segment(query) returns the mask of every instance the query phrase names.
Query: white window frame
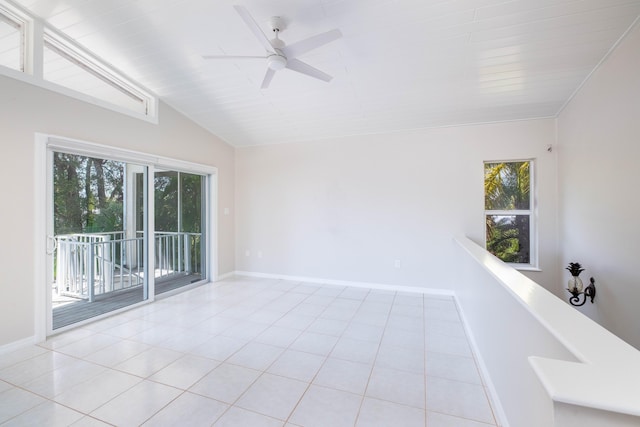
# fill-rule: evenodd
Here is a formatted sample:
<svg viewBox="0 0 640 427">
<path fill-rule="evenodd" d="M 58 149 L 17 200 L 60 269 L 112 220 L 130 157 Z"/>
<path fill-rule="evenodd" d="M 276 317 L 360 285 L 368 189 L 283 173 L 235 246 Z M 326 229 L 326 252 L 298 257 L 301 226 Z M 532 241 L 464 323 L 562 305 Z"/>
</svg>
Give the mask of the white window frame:
<svg viewBox="0 0 640 427">
<path fill-rule="evenodd" d="M 52 278 L 45 252 L 52 246 L 48 234 L 53 228 L 51 211 L 53 207 L 52 187 L 49 182 L 51 174 L 51 151 L 59 151 L 80 155 L 103 158 L 133 163 L 148 167 L 147 191 L 151 196 L 147 201 L 147 209 L 149 213 L 154 213 L 154 176 L 156 168 L 163 170 L 167 169 L 206 176 L 206 204 L 208 213 L 205 218 L 205 226 L 207 251 L 205 276 L 200 282 L 205 281 L 212 282 L 218 279 L 218 223 L 217 219 L 218 203 L 218 171 L 217 167 L 173 159 L 59 136 L 37 133 L 35 137 L 35 207 L 37 212 L 34 230 L 35 257 L 34 262 L 35 304 L 35 342 L 41 342 L 54 332 L 52 328 L 52 311 L 50 306 Z M 155 281 L 152 274 L 148 279 L 148 300 L 55 330 L 56 334 L 91 322 L 103 318 L 171 296 L 171 292 L 157 296 L 155 292 Z M 147 233 L 146 254 L 148 260 L 155 259 L 155 248 L 151 233 Z M 154 230 L 154 215 L 150 214 L 148 220 L 148 230 Z M 180 290 L 189 290 L 188 286 Z"/>
<path fill-rule="evenodd" d="M 50 90 L 92 104 L 156 124 L 158 123 L 158 98 L 153 93 L 120 72 L 100 58 L 67 37 L 46 24 L 43 20 L 3 0 L 0 0 L 0 13 L 13 21 L 22 23 L 22 36 L 23 40 L 22 53 L 22 70 L 18 70 L 7 67 L 0 66 L 0 74 L 9 77 Z M 146 114 L 112 103 L 46 80 L 43 75 L 44 49 L 45 43 L 53 46 L 57 52 L 63 52 L 66 58 L 78 64 L 93 75 L 101 79 L 123 93 L 143 99 L 146 107 Z"/>
<path fill-rule="evenodd" d="M 27 62 L 28 52 L 27 45 L 29 28 L 32 21 L 29 16 L 19 10 L 6 2 L 0 2 L 0 14 L 9 21 L 16 25 L 19 29 L 20 33 L 20 69 L 18 70 L 2 66 L 0 68 L 5 68 L 14 72 L 19 72 L 23 73 L 27 71 Z"/>
<path fill-rule="evenodd" d="M 486 250 L 487 244 L 486 237 L 487 233 L 486 226 L 486 218 L 490 215 L 529 215 L 529 263 L 506 263 L 518 270 L 529 271 L 540 271 L 538 264 L 537 204 L 536 165 L 535 159 L 525 158 L 526 159 L 491 160 L 483 162 L 483 183 L 484 185 L 484 172 L 487 164 L 502 163 L 516 163 L 529 162 L 530 183 L 529 196 L 529 210 L 490 210 L 484 209 L 483 223 L 484 227 L 483 233 L 484 245 Z M 484 206 L 486 196 L 483 185 L 483 204 Z"/>
</svg>

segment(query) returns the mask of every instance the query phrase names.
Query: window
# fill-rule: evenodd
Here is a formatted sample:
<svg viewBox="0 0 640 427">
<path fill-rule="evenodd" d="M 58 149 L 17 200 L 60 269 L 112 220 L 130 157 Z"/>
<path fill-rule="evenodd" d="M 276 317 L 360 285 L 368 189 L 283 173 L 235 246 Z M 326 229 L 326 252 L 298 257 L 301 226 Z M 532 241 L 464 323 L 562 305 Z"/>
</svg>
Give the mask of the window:
<svg viewBox="0 0 640 427">
<path fill-rule="evenodd" d="M 72 40 L 50 27 L 42 20 L 4 0 L 0 0 L 0 74 L 21 80 L 91 103 L 153 122 L 157 122 L 157 98 L 141 86 L 119 72 L 113 67 Z"/>
<path fill-rule="evenodd" d="M 503 261 L 521 266 L 523 265 L 534 266 L 536 262 L 534 239 L 535 222 L 533 212 L 533 161 L 529 160 L 484 163 L 484 170 L 485 214 L 486 226 L 486 249 Z"/>
<path fill-rule="evenodd" d="M 148 115 L 151 97 L 145 94 L 123 78 L 119 77 L 111 70 L 100 64 L 100 61 L 91 57 L 61 38 L 45 32 L 44 42 L 43 79 L 73 90 L 144 115 Z"/>
<path fill-rule="evenodd" d="M 0 4 L 0 65 L 22 72 L 24 71 L 24 63 L 25 29 L 26 23 L 18 14 L 10 10 L 4 4 Z"/>
</svg>

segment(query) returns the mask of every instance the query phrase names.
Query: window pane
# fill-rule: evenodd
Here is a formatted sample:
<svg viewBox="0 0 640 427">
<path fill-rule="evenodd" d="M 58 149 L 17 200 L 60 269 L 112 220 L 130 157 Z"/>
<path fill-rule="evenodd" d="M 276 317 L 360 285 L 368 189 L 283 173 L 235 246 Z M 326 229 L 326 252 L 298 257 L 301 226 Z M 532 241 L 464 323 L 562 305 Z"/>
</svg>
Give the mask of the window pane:
<svg viewBox="0 0 640 427">
<path fill-rule="evenodd" d="M 44 79 L 84 94 L 142 114 L 147 114 L 146 101 L 95 71 L 88 65 L 75 58 L 49 43 L 45 41 L 44 56 Z"/>
<path fill-rule="evenodd" d="M 140 217 L 134 211 L 137 188 L 127 182 L 137 173 L 146 174 L 146 167 L 129 163 L 60 152 L 53 152 L 53 220 L 56 243 L 53 266 L 52 313 L 52 328 L 56 329 L 143 301 L 147 298 L 144 238 L 144 217 L 136 226 L 134 218 Z"/>
<path fill-rule="evenodd" d="M 485 210 L 530 210 L 530 162 L 504 162 L 502 163 L 485 163 Z"/>
<path fill-rule="evenodd" d="M 4 15 L 0 12 L 0 65 L 14 69 L 14 70 L 23 71 L 22 60 L 22 26 Z"/>
<path fill-rule="evenodd" d="M 486 215 L 486 232 L 487 250 L 505 262 L 514 263 L 522 263 L 526 264 L 530 263 L 530 215 Z"/>
</svg>

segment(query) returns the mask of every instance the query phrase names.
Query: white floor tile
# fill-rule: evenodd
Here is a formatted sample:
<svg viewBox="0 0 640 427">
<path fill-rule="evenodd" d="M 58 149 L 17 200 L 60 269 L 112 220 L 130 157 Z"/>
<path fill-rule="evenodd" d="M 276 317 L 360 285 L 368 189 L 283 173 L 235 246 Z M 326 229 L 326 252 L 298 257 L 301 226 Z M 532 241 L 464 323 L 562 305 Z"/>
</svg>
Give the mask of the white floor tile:
<svg viewBox="0 0 640 427">
<path fill-rule="evenodd" d="M 434 334 L 427 337 L 425 341 L 425 349 L 429 352 L 435 352 L 455 355 L 472 357 L 472 351 L 466 338 L 441 334 Z"/>
<path fill-rule="evenodd" d="M 254 339 L 255 342 L 259 342 L 285 348 L 289 347 L 297 338 L 301 335 L 302 331 L 298 329 L 275 326 L 271 326 Z"/>
<path fill-rule="evenodd" d="M 267 344 L 254 342 L 250 342 L 233 355 L 226 362 L 262 371 L 266 370 L 280 355 L 284 350 L 282 347 L 278 347 Z"/>
<path fill-rule="evenodd" d="M 216 368 L 189 389 L 189 391 L 198 394 L 212 398 L 230 404 L 235 402 L 249 387 L 260 375 L 259 371 L 225 363 L 223 363 Z"/>
<path fill-rule="evenodd" d="M 190 353 L 196 355 L 209 358 L 220 361 L 224 361 L 225 360 L 249 342 L 245 340 L 241 340 L 225 336 L 216 336 L 191 350 Z"/>
<path fill-rule="evenodd" d="M 354 425 L 362 399 L 361 396 L 345 392 L 312 385 L 307 391 L 292 415 L 290 419 L 292 423 L 307 427 L 323 427 L 327 426 L 336 427 L 349 427 Z"/>
<path fill-rule="evenodd" d="M 339 339 L 331 354 L 331 357 L 367 364 L 371 364 L 374 362 L 379 346 L 379 342 L 365 341 L 343 337 Z"/>
<path fill-rule="evenodd" d="M 147 421 L 143 426 L 150 427 L 168 427 L 181 426 L 209 426 L 215 422 L 229 407 L 229 406 L 221 402 L 198 395 L 186 392 L 173 401 Z"/>
<path fill-rule="evenodd" d="M 51 401 L 45 401 L 39 405 L 6 422 L 2 427 L 44 426 L 51 427 L 65 427 L 70 425 L 84 417 L 85 415 Z"/>
<path fill-rule="evenodd" d="M 342 320 L 319 318 L 312 323 L 306 331 L 311 332 L 335 336 L 340 337 L 350 322 Z"/>
<path fill-rule="evenodd" d="M 308 385 L 307 383 L 287 378 L 265 373 L 250 387 L 236 403 L 236 406 L 278 419 L 282 420 L 286 420 L 289 416 L 305 391 Z"/>
<path fill-rule="evenodd" d="M 0 370 L 12 365 L 23 362 L 33 357 L 40 355 L 49 351 L 48 349 L 40 346 L 31 345 L 8 353 L 3 353 L 0 359 Z"/>
<path fill-rule="evenodd" d="M 385 345 L 381 345 L 375 361 L 375 365 L 380 367 L 400 370 L 424 374 L 425 370 L 425 358 L 423 350 L 396 346 Z"/>
<path fill-rule="evenodd" d="M 78 359 L 53 351 L 47 351 L 47 352 L 0 370 L 0 379 L 15 385 L 23 385 L 37 378 L 42 375 L 64 366 L 73 364 Z"/>
<path fill-rule="evenodd" d="M 381 427 L 395 427 L 399 426 L 406 427 L 425 427 L 425 411 L 421 409 L 366 397 L 364 400 L 357 420 L 356 427 L 368 427 L 372 426 Z M 430 427 L 432 425 L 426 424 Z"/>
<path fill-rule="evenodd" d="M 493 415 L 486 395 L 483 386 L 433 377 L 428 377 L 427 398 L 427 410 L 433 411 L 476 421 L 487 423 L 494 423 Z"/>
<path fill-rule="evenodd" d="M 424 333 L 424 320 L 420 317 L 415 317 L 402 315 L 402 314 L 393 313 L 389 315 L 387 324 L 387 328 L 391 328 L 405 330 L 414 332 L 419 333 Z"/>
<path fill-rule="evenodd" d="M 164 368 L 182 356 L 183 353 L 167 349 L 155 347 L 151 347 L 151 348 L 128 359 L 114 367 L 115 369 L 144 378 L 148 377 Z"/>
<path fill-rule="evenodd" d="M 239 321 L 236 325 L 232 326 L 221 333 L 222 336 L 226 336 L 242 340 L 250 340 L 254 338 L 259 335 L 266 330 L 268 326 L 263 323 L 260 323 L 248 321 Z"/>
<path fill-rule="evenodd" d="M 162 383 L 174 387 L 185 390 L 192 386 L 219 365 L 220 362 L 207 358 L 190 355 L 185 355 L 154 374 L 148 378 L 152 381 Z"/>
<path fill-rule="evenodd" d="M 181 394 L 181 391 L 175 388 L 149 381 L 143 381 L 114 398 L 91 413 L 92 416 L 108 423 L 119 426 L 138 426 L 148 419 Z"/>
<path fill-rule="evenodd" d="M 399 292 L 396 296 L 394 300 L 394 304 L 406 305 L 413 306 L 423 307 L 423 303 L 424 297 L 422 294 L 416 293 L 411 293 Z"/>
<path fill-rule="evenodd" d="M 338 337 L 310 332 L 304 332 L 290 346 L 291 349 L 325 356 L 330 353 L 338 340 Z"/>
<path fill-rule="evenodd" d="M 211 338 L 213 335 L 203 332 L 189 330 L 174 336 L 164 341 L 161 342 L 156 346 L 182 352 L 187 352 L 196 347 L 202 344 Z"/>
<path fill-rule="evenodd" d="M 366 396 L 372 397 L 418 408 L 425 408 L 425 375 L 397 370 L 378 367 L 374 367 L 366 392 Z"/>
<path fill-rule="evenodd" d="M 317 385 L 358 394 L 363 395 L 367 385 L 372 368 L 371 365 L 367 364 L 332 358 L 328 358 L 312 383 Z"/>
<path fill-rule="evenodd" d="M 71 426 L 76 427 L 111 427 L 111 425 L 103 422 L 92 417 L 88 416 L 85 416 L 78 421 L 72 424 L 71 425 Z"/>
<path fill-rule="evenodd" d="M 457 310 L 454 305 L 450 307 L 425 307 L 424 311 L 424 315 L 425 319 L 430 320 L 430 319 L 450 321 L 459 321 L 460 319 L 459 314 Z"/>
<path fill-rule="evenodd" d="M 457 337 L 466 339 L 466 334 L 463 325 L 461 321 L 451 321 L 432 319 L 425 319 L 425 335 L 427 339 L 434 334 L 439 335 L 445 335 Z"/>
<path fill-rule="evenodd" d="M 134 386 L 136 384 L 142 381 L 141 378 L 121 372 L 112 370 L 107 370 L 90 380 L 74 386 L 55 397 L 55 401 L 61 404 L 87 414 Z"/>
<path fill-rule="evenodd" d="M 495 426 L 495 424 L 491 424 L 483 423 L 467 419 L 462 418 L 439 413 L 427 411 L 427 426 L 432 427 L 484 427 Z"/>
<path fill-rule="evenodd" d="M 8 420 L 45 402 L 45 399 L 32 393 L 16 388 L 11 388 L 0 393 L 0 423 Z"/>
<path fill-rule="evenodd" d="M 430 376 L 465 382 L 482 385 L 481 378 L 473 358 L 448 354 L 427 352 L 425 356 L 426 362 L 426 373 Z"/>
<path fill-rule="evenodd" d="M 72 425 L 77 426 L 138 425 L 275 426 L 392 426 L 467 427 L 495 426 L 490 405 L 453 298 L 419 294 L 322 285 L 267 279 L 235 277 L 220 282 L 205 285 L 55 336 L 43 344 L 3 355 L 0 359 L 0 421 L 10 421 L 11 425 Z"/>
<path fill-rule="evenodd" d="M 151 348 L 149 344 L 140 343 L 140 342 L 123 339 L 113 344 L 88 355 L 83 359 L 107 367 L 112 367 L 122 362 Z"/>
<path fill-rule="evenodd" d="M 274 326 L 297 329 L 303 331 L 318 317 L 314 315 L 288 313 L 276 322 L 275 321 Z"/>
<path fill-rule="evenodd" d="M 425 340 L 423 331 L 414 331 L 403 329 L 399 329 L 388 326 L 385 330 L 382 340 L 382 346 L 394 346 L 408 348 L 416 351 L 423 352 L 425 348 L 424 344 Z"/>
<path fill-rule="evenodd" d="M 309 382 L 313 379 L 326 359 L 325 356 L 322 356 L 289 349 L 284 352 L 280 356 L 269 368 L 266 372 L 302 381 Z"/>
<path fill-rule="evenodd" d="M 49 372 L 23 385 L 24 388 L 32 392 L 48 398 L 52 398 L 70 388 L 93 378 L 104 372 L 108 368 L 82 360 L 76 360 L 75 362 Z"/>
<path fill-rule="evenodd" d="M 370 341 L 378 343 L 381 339 L 384 331 L 384 327 L 369 325 L 361 323 L 351 322 L 342 335 L 342 337 L 366 341 Z"/>
<path fill-rule="evenodd" d="M 232 407 L 212 426 L 217 427 L 237 427 L 241 426 L 262 427 L 282 427 L 284 424 L 282 420 L 278 420 L 267 416 L 236 407 Z"/>
</svg>

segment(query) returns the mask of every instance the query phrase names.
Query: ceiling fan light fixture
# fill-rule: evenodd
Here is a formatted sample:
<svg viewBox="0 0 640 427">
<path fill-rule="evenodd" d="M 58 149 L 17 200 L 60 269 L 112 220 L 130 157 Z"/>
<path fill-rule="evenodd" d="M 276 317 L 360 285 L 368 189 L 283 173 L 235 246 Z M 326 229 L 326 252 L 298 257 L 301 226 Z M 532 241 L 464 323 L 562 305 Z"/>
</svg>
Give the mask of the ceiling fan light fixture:
<svg viewBox="0 0 640 427">
<path fill-rule="evenodd" d="M 268 58 L 268 67 L 272 70 L 277 71 L 282 69 L 286 67 L 287 63 L 287 60 L 285 56 L 279 55 L 275 54 L 277 55 L 270 55 Z"/>
</svg>

